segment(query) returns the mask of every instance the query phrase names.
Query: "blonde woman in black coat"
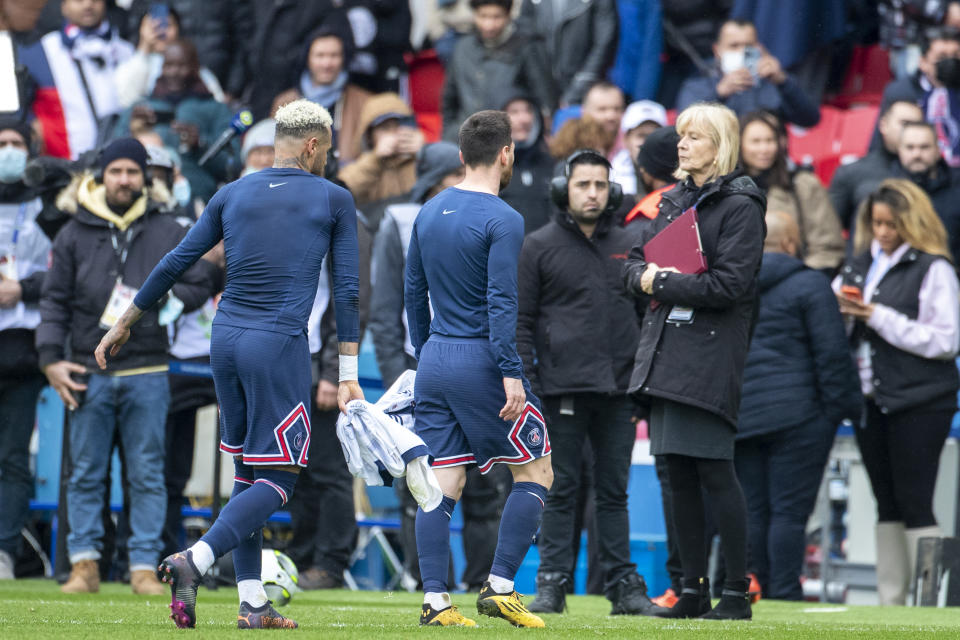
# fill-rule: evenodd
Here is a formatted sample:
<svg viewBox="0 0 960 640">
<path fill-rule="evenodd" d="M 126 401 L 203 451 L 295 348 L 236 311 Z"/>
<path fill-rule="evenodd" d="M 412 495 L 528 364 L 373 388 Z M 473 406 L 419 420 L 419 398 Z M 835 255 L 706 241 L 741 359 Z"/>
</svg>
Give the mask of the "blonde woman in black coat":
<svg viewBox="0 0 960 640">
<path fill-rule="evenodd" d="M 680 114 L 677 122 L 679 167 L 677 187 L 663 195 L 660 214 L 643 232 L 624 268 L 625 285 L 634 295 L 653 297 L 644 319 L 629 393 L 650 407 L 651 453 L 665 457 L 674 507 L 674 519 L 684 576 L 681 598 L 664 616 L 678 618 L 747 619 L 751 617 L 746 578 L 746 515 L 744 499 L 732 462 L 743 372 L 756 305 L 757 277 L 763 249 L 765 198 L 751 179 L 736 171 L 740 137 L 737 117 L 723 105 L 704 103 L 691 106 Z M 697 211 L 701 241 L 708 268 L 703 274 L 683 274 L 645 260 L 644 244 L 691 206 Z M 727 573 L 720 603 L 711 611 L 708 581 L 703 500 L 700 489 L 704 489 L 720 532 Z"/>
</svg>

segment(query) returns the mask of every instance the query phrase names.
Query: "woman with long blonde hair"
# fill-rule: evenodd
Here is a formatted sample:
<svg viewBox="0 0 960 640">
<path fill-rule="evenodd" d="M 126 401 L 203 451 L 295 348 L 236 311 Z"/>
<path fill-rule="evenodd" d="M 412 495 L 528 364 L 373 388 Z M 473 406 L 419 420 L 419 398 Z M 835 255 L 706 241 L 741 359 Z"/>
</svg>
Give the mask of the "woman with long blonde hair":
<svg viewBox="0 0 960 640">
<path fill-rule="evenodd" d="M 877 579 L 880 604 L 904 605 L 915 566 L 919 538 L 942 536 L 931 508 L 939 460 L 955 412 L 960 379 L 955 361 L 960 345 L 960 285 L 949 253 L 946 231 L 925 192 L 908 180 L 888 179 L 866 200 L 859 213 L 855 241 L 855 256 L 846 263 L 834 283 L 842 313 L 851 320 L 851 336 L 866 406 L 856 437 L 878 506 L 877 545 Z"/>
</svg>

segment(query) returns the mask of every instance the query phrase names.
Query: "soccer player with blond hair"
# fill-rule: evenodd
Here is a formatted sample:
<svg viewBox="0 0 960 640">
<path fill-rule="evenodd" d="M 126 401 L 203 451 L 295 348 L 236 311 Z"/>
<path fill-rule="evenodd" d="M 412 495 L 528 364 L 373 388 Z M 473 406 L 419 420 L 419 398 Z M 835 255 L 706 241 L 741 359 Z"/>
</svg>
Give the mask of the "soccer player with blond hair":
<svg viewBox="0 0 960 640">
<path fill-rule="evenodd" d="M 221 450 L 235 456 L 235 480 L 231 498 L 207 533 L 190 548 L 163 559 L 159 568 L 160 578 L 172 586 L 171 617 L 178 627 L 195 627 L 197 587 L 217 558 L 232 550 L 240 601 L 238 628 L 295 628 L 297 623 L 277 613 L 267 599 L 261 580 L 262 527 L 271 514 L 289 501 L 300 467 L 306 466 L 310 434 L 311 370 L 306 328 L 325 256 L 330 253 L 340 357 L 339 405 L 342 411 L 350 400 L 364 397 L 358 383 L 358 260 L 356 208 L 350 193 L 321 177 L 332 138 L 331 117 L 324 107 L 299 99 L 277 110 L 274 166 L 226 185 L 213 196 L 197 223 L 178 246 L 158 263 L 124 314 L 103 338 L 95 353 L 100 367 L 124 345 L 141 314 L 161 300 L 180 275 L 222 239 L 225 247 L 227 281 L 212 328 L 211 363 L 221 414 Z"/>
</svg>

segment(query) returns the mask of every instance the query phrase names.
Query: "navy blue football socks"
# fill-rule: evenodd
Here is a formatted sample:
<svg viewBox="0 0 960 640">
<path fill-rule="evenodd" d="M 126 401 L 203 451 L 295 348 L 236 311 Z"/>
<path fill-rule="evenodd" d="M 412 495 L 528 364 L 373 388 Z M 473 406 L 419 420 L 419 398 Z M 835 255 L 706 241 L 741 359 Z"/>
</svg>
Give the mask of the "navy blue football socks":
<svg viewBox="0 0 960 640">
<path fill-rule="evenodd" d="M 510 581 L 513 580 L 532 542 L 538 528 L 548 490 L 543 486 L 534 482 L 515 482 L 505 504 L 500 524 L 498 542 L 490 574 Z"/>
<path fill-rule="evenodd" d="M 232 552 L 232 556 L 237 582 L 244 580 L 261 580 L 262 544 L 262 528 L 259 528 L 242 540 Z M 235 470 L 234 487 L 231 496 L 231 501 L 235 500 L 241 493 L 253 486 L 255 478 L 253 467 L 246 465 L 235 459 Z"/>
<path fill-rule="evenodd" d="M 219 515 L 217 519 L 201 540 L 210 546 L 216 557 L 220 557 L 229 551 L 236 549 L 241 543 L 249 539 L 252 534 L 259 531 L 269 517 L 287 501 L 292 492 L 297 479 L 297 474 L 273 469 L 254 469 L 255 482 L 241 491 L 237 491 L 237 482 L 232 496 Z M 250 549 L 246 549 L 240 552 L 243 557 L 248 557 Z M 256 577 L 260 575 L 258 570 Z"/>
<path fill-rule="evenodd" d="M 439 506 L 430 512 L 425 512 L 418 507 L 415 524 L 416 539 L 421 577 L 424 593 L 443 593 L 447 591 L 447 579 L 449 568 L 450 540 L 449 526 L 457 501 L 448 496 L 444 496 Z"/>
</svg>

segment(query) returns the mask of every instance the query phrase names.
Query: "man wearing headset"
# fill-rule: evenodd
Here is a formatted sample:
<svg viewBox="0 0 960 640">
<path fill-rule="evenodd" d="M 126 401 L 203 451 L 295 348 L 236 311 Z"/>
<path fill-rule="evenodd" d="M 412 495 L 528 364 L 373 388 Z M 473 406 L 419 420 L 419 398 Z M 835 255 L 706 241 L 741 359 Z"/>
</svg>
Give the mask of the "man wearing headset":
<svg viewBox="0 0 960 640">
<path fill-rule="evenodd" d="M 630 422 L 634 406 L 626 395 L 639 333 L 639 320 L 635 303 L 622 286 L 619 275 L 622 264 L 635 241 L 635 232 L 618 226 L 612 217 L 622 200 L 621 185 L 610 181 L 610 163 L 596 150 L 578 150 L 565 161 L 564 174 L 553 179 L 550 196 L 559 209 L 552 221 L 525 238 L 519 261 L 519 303 L 516 345 L 534 392 L 541 398 L 551 433 L 555 480 L 543 514 L 539 546 L 541 561 L 538 573 L 536 598 L 529 610 L 556 613 L 564 611 L 566 587 L 572 581 L 574 522 L 584 440 L 589 437 L 594 453 L 596 516 L 605 595 L 612 601 L 612 614 L 650 615 L 659 608 L 647 598 L 646 585 L 630 559 L 627 487 L 636 427 Z"/>
</svg>

